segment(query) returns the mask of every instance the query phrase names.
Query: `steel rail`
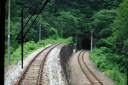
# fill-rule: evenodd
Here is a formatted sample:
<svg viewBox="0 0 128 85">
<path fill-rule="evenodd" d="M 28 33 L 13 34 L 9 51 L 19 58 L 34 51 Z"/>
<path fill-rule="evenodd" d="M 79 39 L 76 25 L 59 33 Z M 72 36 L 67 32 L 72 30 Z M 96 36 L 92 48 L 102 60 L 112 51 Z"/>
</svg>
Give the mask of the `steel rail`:
<svg viewBox="0 0 128 85">
<path fill-rule="evenodd" d="M 81 62 L 80 61 L 80 57 L 82 57 L 83 62 L 86 67 L 88 70 L 99 83 L 101 83 L 101 85 L 104 85 L 94 74 L 89 68 L 85 62 L 83 57 L 84 57 L 85 52 L 88 52 L 86 51 L 81 51 L 78 56 L 78 62 L 82 71 L 88 79 L 92 85 L 95 85 L 94 81 L 92 81 L 92 80 L 88 75 L 82 66 Z"/>
<path fill-rule="evenodd" d="M 84 69 L 83 70 L 82 66 L 80 62 L 80 59 L 81 53 L 83 57 L 83 55 L 82 52 L 85 52 L 83 51 L 81 51 L 78 56 L 78 62 L 82 71 L 88 79 L 91 84 L 94 85 L 96 85 L 94 83 L 86 73 Z"/>
<path fill-rule="evenodd" d="M 36 58 L 38 56 L 45 50 L 49 48 L 54 45 L 56 44 L 53 44 L 45 48 L 36 55 L 30 62 L 26 67 L 20 77 L 16 84 L 17 85 L 19 85 L 22 79 L 29 67 Z M 57 45 L 58 45 L 58 44 L 57 43 Z"/>
<path fill-rule="evenodd" d="M 95 80 L 99 80 L 97 81 L 102 84 L 103 85 L 104 85 L 99 79 L 90 69 L 85 62 L 83 56 L 82 57 L 82 61 L 83 59 L 84 64 L 87 68 L 89 71 L 90 73 L 91 71 L 91 74 L 97 79 Z M 84 55 L 84 54 L 86 51 L 82 54 Z"/>
<path fill-rule="evenodd" d="M 39 73 L 38 80 L 38 85 L 41 85 L 40 82 L 42 74 L 43 66 L 44 68 L 44 63 L 48 54 L 50 53 L 52 49 L 53 49 L 57 46 L 60 44 L 58 44 L 56 45 L 49 50 L 42 61 Z"/>
</svg>

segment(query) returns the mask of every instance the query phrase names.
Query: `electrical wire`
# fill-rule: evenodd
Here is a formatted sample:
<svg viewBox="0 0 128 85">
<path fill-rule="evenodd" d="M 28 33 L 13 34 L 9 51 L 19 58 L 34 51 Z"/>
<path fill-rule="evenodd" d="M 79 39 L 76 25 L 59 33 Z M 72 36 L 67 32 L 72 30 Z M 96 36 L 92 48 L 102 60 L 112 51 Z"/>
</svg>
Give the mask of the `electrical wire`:
<svg viewBox="0 0 128 85">
<path fill-rule="evenodd" d="M 23 39 L 24 39 L 32 26 L 39 15 L 42 11 L 49 1 L 50 0 L 46 0 L 40 11 L 36 17 L 27 31 L 23 37 Z"/>
<path fill-rule="evenodd" d="M 36 8 L 32 14 L 29 18 L 27 22 L 25 24 L 23 28 L 24 31 L 24 27 L 25 28 L 32 17 L 33 15 L 34 17 L 35 12 L 36 12 L 38 7 L 40 6 L 38 5 L 37 4 Z M 20 32 L 16 38 L 17 41 L 19 37 L 20 37 L 22 32 L 20 30 Z M 41 4 L 42 0 L 41 0 L 39 4 Z"/>
</svg>

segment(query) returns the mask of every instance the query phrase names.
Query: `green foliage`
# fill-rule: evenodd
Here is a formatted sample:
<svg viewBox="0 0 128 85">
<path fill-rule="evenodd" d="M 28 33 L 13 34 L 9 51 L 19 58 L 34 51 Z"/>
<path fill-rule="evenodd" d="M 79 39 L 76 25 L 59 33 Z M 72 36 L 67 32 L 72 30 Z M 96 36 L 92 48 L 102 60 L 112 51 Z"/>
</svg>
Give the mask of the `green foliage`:
<svg viewBox="0 0 128 85">
<path fill-rule="evenodd" d="M 34 41 L 30 41 L 24 44 L 24 57 L 25 59 L 27 55 L 40 48 L 44 47 L 49 44 L 58 43 L 71 44 L 72 44 L 72 37 L 70 37 L 66 39 L 60 38 L 55 39 L 57 40 L 51 39 L 41 40 L 41 44 L 40 45 L 42 46 L 39 46 L 39 43 L 35 43 Z M 17 62 L 21 59 L 21 46 L 20 46 L 14 51 L 13 51 L 10 56 L 11 60 L 10 59 L 11 63 L 12 64 L 13 64 Z M 4 61 L 4 65 L 6 68 L 7 64 L 7 54 L 5 54 Z"/>
<path fill-rule="evenodd" d="M 128 55 L 128 40 L 127 38 L 124 42 L 123 51 L 124 54 Z"/>
<path fill-rule="evenodd" d="M 58 18 L 59 22 L 58 26 L 59 24 L 58 28 L 59 26 L 58 31 L 59 32 L 61 32 L 62 29 L 63 32 L 63 37 L 66 38 L 69 36 L 72 36 L 72 38 L 75 33 L 75 30 L 77 27 L 78 22 L 77 17 L 74 16 L 70 13 L 72 12 L 67 12 L 63 11 L 59 13 L 60 15 Z M 67 23 L 67 21 L 68 21 L 68 22 Z"/>
<path fill-rule="evenodd" d="M 50 33 L 49 32 L 50 27 L 51 27 L 49 23 L 43 21 L 42 25 L 40 26 L 42 26 L 41 33 L 41 37 L 43 38 L 47 38 L 48 37 Z"/>
<path fill-rule="evenodd" d="M 118 53 L 122 54 L 126 56 L 128 56 L 127 52 L 128 48 L 127 49 L 128 44 L 127 46 L 128 32 L 127 28 L 128 26 L 128 22 L 127 24 L 128 20 L 128 15 L 127 17 L 128 9 L 128 0 L 124 0 L 124 2 L 120 4 L 119 8 L 117 8 L 117 14 L 116 19 L 115 19 L 113 24 L 112 27 L 112 35 L 108 38 L 110 38 L 110 42 L 115 44 L 118 49 L 121 49 L 117 51 L 119 52 Z"/>
<path fill-rule="evenodd" d="M 101 10 L 95 14 L 93 14 L 95 15 L 91 18 L 95 20 L 92 22 L 93 27 L 94 25 L 95 30 L 96 38 L 105 38 L 111 35 L 112 32 L 110 26 L 115 18 L 116 16 L 116 11 L 114 10 Z"/>
<path fill-rule="evenodd" d="M 40 47 L 33 41 L 28 41 L 30 42 L 25 43 L 24 48 L 25 49 L 24 52 L 26 54 L 28 50 L 30 52 Z"/>
<path fill-rule="evenodd" d="M 109 77 L 110 77 L 114 80 L 117 85 L 126 85 L 126 80 L 127 82 L 126 76 L 119 72 L 117 68 L 115 66 L 115 68 L 111 70 L 107 70 L 103 73 L 106 75 Z"/>
<path fill-rule="evenodd" d="M 41 38 L 43 39 L 52 38 L 56 39 L 58 37 L 68 38 L 69 37 L 74 37 L 76 34 L 76 30 L 78 30 L 78 35 L 82 38 L 86 36 L 90 36 L 88 32 L 92 21 L 92 18 L 93 14 L 100 10 L 105 8 L 108 9 L 117 7 L 120 2 L 122 2 L 122 0 L 118 1 L 119 0 L 108 1 L 110 0 L 100 1 L 100 2 L 97 0 L 86 0 L 86 2 L 81 0 L 82 1 L 77 0 L 71 1 L 73 0 L 67 0 L 63 1 L 57 0 L 51 0 L 47 5 L 43 11 L 40 15 L 41 17 L 42 15 L 42 25 Z M 34 0 L 23 0 L 25 1 L 17 0 L 12 0 L 11 3 L 11 20 L 13 23 L 12 27 L 10 28 L 15 28 L 11 30 L 12 37 L 14 37 L 13 39 L 15 38 L 20 30 L 21 26 L 21 19 L 20 12 L 21 14 L 21 9 L 24 8 L 24 24 L 26 23 L 30 16 L 36 8 L 38 5 L 38 8 L 36 12 L 26 27 L 24 32 L 27 30 L 34 19 L 39 11 L 44 1 L 40 2 L 40 0 L 32 1 Z M 38 30 L 40 22 L 40 16 L 33 25 L 30 30 L 25 39 L 25 42 L 32 41 L 38 42 L 36 41 L 38 41 L 38 37 L 37 37 L 39 32 Z M 105 35 L 109 36 L 110 32 L 111 32 L 110 29 L 106 29 L 108 30 L 102 30 L 100 34 L 99 32 L 99 36 L 107 37 Z M 58 35 L 51 34 L 49 30 L 52 28 L 54 28 L 58 31 Z M 16 43 L 15 44 L 11 44 L 14 49 L 15 49 L 19 46 L 18 45 L 17 41 L 13 40 L 11 40 L 12 43 Z M 112 12 L 107 11 L 107 14 L 110 14 L 109 18 L 113 18 L 113 14 L 111 14 Z M 6 9 L 8 9 L 8 1 L 6 4 Z M 7 14 L 8 12 L 6 10 L 6 20 L 7 18 Z M 7 35 L 7 31 L 6 29 L 6 33 Z M 6 25 L 7 26 L 7 22 Z M 7 27 L 5 28 L 7 29 Z"/>
<path fill-rule="evenodd" d="M 49 33 L 51 34 L 48 36 L 56 40 L 59 36 L 58 33 L 58 32 L 55 28 L 51 27 L 53 28 L 50 28 L 50 32 Z"/>
<path fill-rule="evenodd" d="M 126 85 L 126 73 L 125 69 L 126 70 L 124 66 L 125 62 L 123 62 L 122 58 L 123 60 L 124 56 L 120 56 L 115 54 L 110 53 L 110 50 L 109 49 L 105 47 L 102 47 L 98 49 L 97 48 L 93 49 L 93 51 L 90 56 L 93 61 L 98 69 L 99 69 L 103 72 L 108 76 L 113 79 L 116 84 L 119 85 Z"/>
<path fill-rule="evenodd" d="M 123 21 L 128 19 L 127 18 L 126 14 L 127 10 L 126 9 L 128 4 L 128 2 L 126 6 L 126 1 L 128 0 L 126 0 L 121 4 L 125 3 L 125 5 L 120 5 L 120 6 L 117 10 L 117 12 L 112 11 L 108 12 L 107 16 L 106 16 L 105 12 L 101 11 L 96 13 L 93 18 L 94 18 L 94 21 L 92 23 L 97 29 L 98 30 L 94 32 L 98 35 L 96 35 L 96 46 L 100 47 L 99 49 L 95 48 L 92 53 L 91 56 L 92 59 L 98 68 L 102 71 L 108 76 L 114 80 L 117 85 L 126 85 L 126 66 L 128 61 L 127 56 L 128 45 L 127 44 L 127 37 L 128 35 L 126 33 L 127 21 Z M 113 24 L 113 19 L 115 19 L 114 22 Z M 106 47 L 102 47 L 102 46 L 106 46 Z M 115 15 L 116 13 L 117 15 L 117 16 Z M 100 40 L 98 39 L 99 37 L 100 39 Z M 107 46 L 109 48 L 106 48 Z M 123 9 L 124 11 L 122 11 Z M 125 14 L 124 12 L 125 11 Z M 115 17 L 117 18 L 114 18 Z"/>
<path fill-rule="evenodd" d="M 118 15 L 114 21 L 113 26 L 113 41 L 117 42 L 118 41 L 128 39 L 128 30 L 127 29 L 128 25 L 127 21 L 128 23 L 128 15 L 127 17 L 128 9 L 128 0 L 125 0 L 121 5 L 120 3 L 120 7 L 117 9 Z"/>
<path fill-rule="evenodd" d="M 15 25 L 18 23 L 14 24 L 11 20 L 10 25 L 10 31 L 11 29 L 10 36 L 10 46 L 11 44 L 10 49 L 10 54 L 12 54 L 12 51 L 13 53 L 18 46 L 18 43 L 15 38 L 17 37 L 14 35 L 17 35 L 17 28 L 15 27 L 19 27 Z M 7 25 L 5 27 L 5 32 L 6 30 L 5 35 L 5 53 L 7 53 L 7 47 L 8 41 L 7 43 L 8 35 L 8 29 Z M 8 23 L 8 20 L 6 20 L 5 23 L 6 24 Z"/>
</svg>

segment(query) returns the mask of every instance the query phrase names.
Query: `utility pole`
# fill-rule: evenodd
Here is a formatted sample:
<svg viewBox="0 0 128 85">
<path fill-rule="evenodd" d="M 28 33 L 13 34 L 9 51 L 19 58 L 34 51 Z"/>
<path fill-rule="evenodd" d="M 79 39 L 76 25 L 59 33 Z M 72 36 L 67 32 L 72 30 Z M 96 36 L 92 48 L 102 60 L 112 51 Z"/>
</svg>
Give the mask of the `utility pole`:
<svg viewBox="0 0 128 85">
<path fill-rule="evenodd" d="M 23 44 L 24 40 L 23 35 L 23 8 L 21 11 L 21 30 L 22 34 L 20 35 L 22 35 L 21 42 L 21 50 L 22 60 L 21 58 L 22 66 L 22 70 L 23 68 Z"/>
<path fill-rule="evenodd" d="M 127 68 L 127 85 L 128 85 L 128 66 Z"/>
<path fill-rule="evenodd" d="M 10 65 L 10 3 L 11 5 L 10 0 L 8 2 L 8 65 Z"/>
<path fill-rule="evenodd" d="M 41 35 L 41 22 L 42 24 L 41 19 L 40 17 L 40 21 L 39 32 L 39 45 L 40 47 Z"/>
<path fill-rule="evenodd" d="M 128 85 L 128 62 L 126 62 L 126 68 L 127 80 L 127 85 Z"/>
<path fill-rule="evenodd" d="M 77 50 L 77 33 L 76 31 L 76 35 L 75 44 L 75 53 Z"/>
<path fill-rule="evenodd" d="M 92 54 L 93 42 L 93 33 L 95 29 L 92 29 L 90 30 L 91 34 L 91 52 Z"/>
</svg>

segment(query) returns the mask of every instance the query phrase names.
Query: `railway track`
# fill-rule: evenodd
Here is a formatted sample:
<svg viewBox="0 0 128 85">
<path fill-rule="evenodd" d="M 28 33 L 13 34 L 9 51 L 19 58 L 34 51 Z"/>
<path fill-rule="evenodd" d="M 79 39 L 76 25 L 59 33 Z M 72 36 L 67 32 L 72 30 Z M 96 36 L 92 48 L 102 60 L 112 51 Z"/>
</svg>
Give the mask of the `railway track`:
<svg viewBox="0 0 128 85">
<path fill-rule="evenodd" d="M 81 51 L 78 56 L 78 62 L 80 66 L 81 69 L 85 75 L 88 79 L 91 84 L 94 85 L 106 85 L 104 83 L 100 81 L 100 80 L 90 69 L 87 65 L 85 61 L 84 60 L 84 56 L 85 52 L 88 52 L 86 51 Z"/>
<path fill-rule="evenodd" d="M 26 67 L 24 71 L 23 72 L 15 85 L 41 85 L 42 70 L 44 65 L 44 63 L 48 54 L 49 54 L 49 51 L 50 53 L 52 49 L 61 44 L 53 44 L 45 48 L 34 57 L 29 63 Z"/>
</svg>

